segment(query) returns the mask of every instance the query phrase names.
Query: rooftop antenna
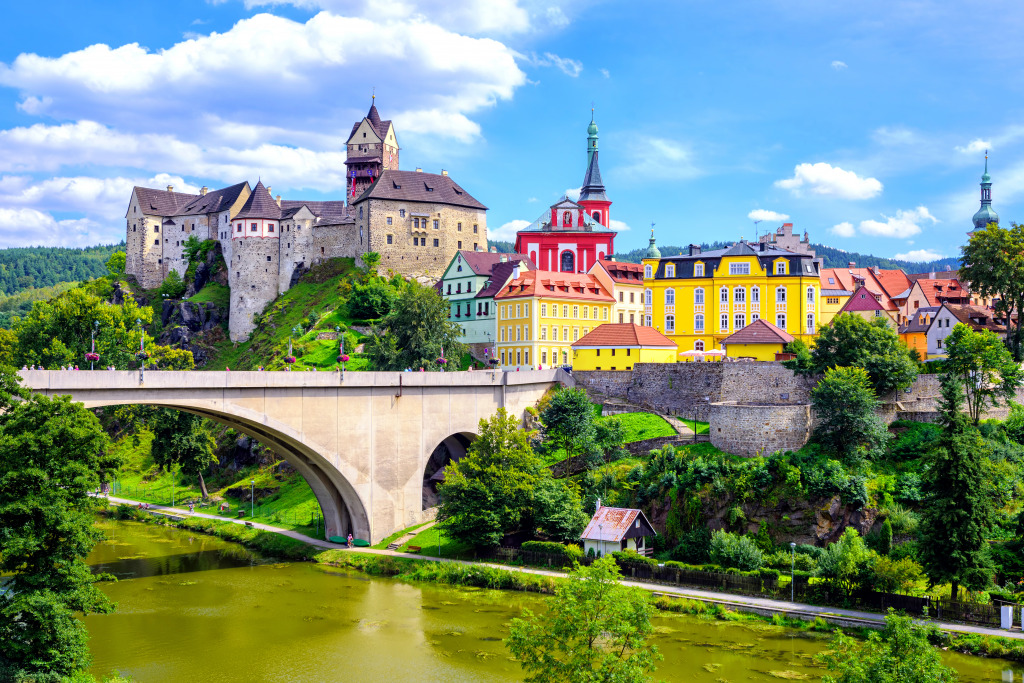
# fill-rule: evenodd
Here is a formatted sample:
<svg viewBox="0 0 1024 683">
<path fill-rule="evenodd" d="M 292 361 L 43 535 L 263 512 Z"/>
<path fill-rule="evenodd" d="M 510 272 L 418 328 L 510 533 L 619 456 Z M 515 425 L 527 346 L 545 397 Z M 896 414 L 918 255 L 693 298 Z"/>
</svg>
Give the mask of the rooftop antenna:
<svg viewBox="0 0 1024 683">
<path fill-rule="evenodd" d="M 755 231 L 755 241 L 759 241 L 759 237 L 758 224 L 764 219 L 756 219 L 758 220 L 753 220 Z"/>
</svg>

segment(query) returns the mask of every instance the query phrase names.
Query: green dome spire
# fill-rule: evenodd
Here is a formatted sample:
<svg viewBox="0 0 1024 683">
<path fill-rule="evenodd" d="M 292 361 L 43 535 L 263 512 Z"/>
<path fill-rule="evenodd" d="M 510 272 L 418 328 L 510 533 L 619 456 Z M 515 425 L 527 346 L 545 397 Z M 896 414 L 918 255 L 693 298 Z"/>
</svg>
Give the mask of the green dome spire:
<svg viewBox="0 0 1024 683">
<path fill-rule="evenodd" d="M 652 226 L 651 235 L 649 241 L 649 246 L 646 252 L 645 258 L 660 258 L 661 256 L 660 252 L 655 244 L 654 230 Z"/>
<path fill-rule="evenodd" d="M 981 179 L 981 197 L 980 208 L 977 213 L 973 216 L 972 220 L 975 230 L 982 230 L 990 223 L 998 224 L 999 220 L 998 214 L 991 205 L 991 188 L 992 184 L 990 176 L 987 169 L 988 155 L 986 149 L 985 162 L 985 169 Z"/>
<path fill-rule="evenodd" d="M 594 154 L 598 149 L 598 128 L 596 123 L 594 120 L 594 110 L 592 107 L 592 119 L 588 127 L 588 166 Z"/>
</svg>

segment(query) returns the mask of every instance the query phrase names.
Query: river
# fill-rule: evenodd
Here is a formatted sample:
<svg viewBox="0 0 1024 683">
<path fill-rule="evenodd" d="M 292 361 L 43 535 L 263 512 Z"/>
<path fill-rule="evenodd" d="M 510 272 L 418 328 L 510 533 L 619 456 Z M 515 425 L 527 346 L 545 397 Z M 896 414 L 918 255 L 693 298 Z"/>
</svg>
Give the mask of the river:
<svg viewBox="0 0 1024 683">
<path fill-rule="evenodd" d="M 502 643 L 509 621 L 524 609 L 543 610 L 544 596 L 423 584 L 414 585 L 309 564 L 264 562 L 239 545 L 206 536 L 133 522 L 102 521 L 108 540 L 96 546 L 88 561 L 98 569 L 118 575 L 120 581 L 101 585 L 118 607 L 114 614 L 86 616 L 94 659 L 92 673 L 105 676 L 118 671 L 140 683 L 226 682 L 415 681 L 521 681 L 519 664 L 511 660 Z M 812 659 L 827 643 L 826 637 L 753 621 L 733 622 L 659 613 L 655 618 L 655 642 L 665 658 L 659 665 L 656 678 L 672 681 L 745 681 L 820 680 L 823 671 Z M 957 667 L 964 682 L 1024 680 L 1024 665 L 946 653 L 947 662 Z"/>
</svg>

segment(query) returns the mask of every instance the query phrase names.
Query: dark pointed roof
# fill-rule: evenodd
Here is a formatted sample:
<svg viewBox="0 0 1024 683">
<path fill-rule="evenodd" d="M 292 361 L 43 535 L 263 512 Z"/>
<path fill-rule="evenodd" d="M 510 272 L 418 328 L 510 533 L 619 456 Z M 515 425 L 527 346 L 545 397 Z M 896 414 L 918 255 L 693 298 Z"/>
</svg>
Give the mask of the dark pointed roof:
<svg viewBox="0 0 1024 683">
<path fill-rule="evenodd" d="M 609 201 L 605 191 L 599 168 L 599 152 L 595 150 L 592 155 L 584 178 L 579 201 L 595 200 L 598 201 Z"/>
<path fill-rule="evenodd" d="M 373 103 L 364 119 L 368 120 L 374 130 L 382 141 L 386 138 L 387 132 L 392 124 L 392 120 L 381 120 L 377 109 Z M 350 133 L 349 140 L 353 137 L 362 121 L 362 119 L 354 123 Z M 370 157 L 375 160 L 378 157 Z"/>
<path fill-rule="evenodd" d="M 381 121 L 378 111 L 374 102 L 371 106 L 366 117 L 374 127 L 376 130 L 380 131 Z"/>
<path fill-rule="evenodd" d="M 163 216 L 181 215 L 185 206 L 200 196 L 198 195 L 135 186 L 134 191 L 138 199 L 139 208 L 143 214 Z"/>
<path fill-rule="evenodd" d="M 488 209 L 454 182 L 450 176 L 412 171 L 386 170 L 361 194 L 350 204 L 354 205 L 368 199 L 388 199 L 421 202 L 432 202 L 455 205 L 482 210 Z"/>
<path fill-rule="evenodd" d="M 281 207 L 279 207 L 260 180 L 246 202 L 235 218 L 240 219 L 258 218 L 280 220 L 282 215 Z"/>
</svg>

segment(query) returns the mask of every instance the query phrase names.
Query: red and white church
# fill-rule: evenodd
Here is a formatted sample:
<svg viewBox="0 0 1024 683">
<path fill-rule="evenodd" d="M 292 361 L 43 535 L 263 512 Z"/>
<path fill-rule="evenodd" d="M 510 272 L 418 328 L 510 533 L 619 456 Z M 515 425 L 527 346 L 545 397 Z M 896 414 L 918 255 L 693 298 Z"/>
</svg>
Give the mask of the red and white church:
<svg viewBox="0 0 1024 683">
<path fill-rule="evenodd" d="M 614 254 L 614 240 L 616 233 L 609 228 L 611 202 L 607 197 L 599 169 L 598 128 L 592 117 L 588 130 L 588 165 L 578 201 L 564 197 L 530 225 L 517 233 L 514 252 L 528 255 L 540 270 L 580 273 L 586 273 L 599 260 L 605 259 Z"/>
</svg>

